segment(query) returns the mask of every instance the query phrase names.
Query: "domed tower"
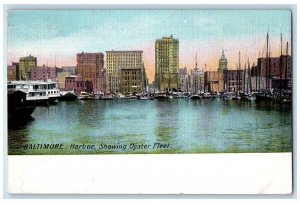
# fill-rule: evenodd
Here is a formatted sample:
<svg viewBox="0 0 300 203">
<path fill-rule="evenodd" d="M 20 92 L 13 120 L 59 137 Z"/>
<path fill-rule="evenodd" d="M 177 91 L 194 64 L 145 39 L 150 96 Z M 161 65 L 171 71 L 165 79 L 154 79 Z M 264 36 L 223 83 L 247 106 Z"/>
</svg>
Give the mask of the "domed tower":
<svg viewBox="0 0 300 203">
<path fill-rule="evenodd" d="M 222 50 L 222 54 L 220 59 L 219 60 L 219 66 L 218 71 L 222 71 L 227 70 L 227 60 L 224 53 L 224 50 Z"/>
</svg>

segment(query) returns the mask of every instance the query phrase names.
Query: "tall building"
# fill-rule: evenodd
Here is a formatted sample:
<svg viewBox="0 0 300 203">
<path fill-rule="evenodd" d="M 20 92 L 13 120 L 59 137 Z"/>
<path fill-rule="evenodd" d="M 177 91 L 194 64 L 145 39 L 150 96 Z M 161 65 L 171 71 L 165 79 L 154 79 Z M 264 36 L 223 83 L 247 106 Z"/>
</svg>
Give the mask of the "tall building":
<svg viewBox="0 0 300 203">
<path fill-rule="evenodd" d="M 169 37 L 164 37 L 161 39 L 157 39 L 155 43 L 155 75 L 156 87 L 161 91 L 167 90 L 178 89 L 179 83 L 178 75 L 179 69 L 179 41 L 178 39 L 174 39 L 172 35 Z"/>
<path fill-rule="evenodd" d="M 30 55 L 26 57 L 21 57 L 19 60 L 19 79 L 22 80 L 30 80 L 31 72 L 32 68 L 37 66 L 37 58 L 33 56 Z"/>
<path fill-rule="evenodd" d="M 180 68 L 179 71 L 179 90 L 184 92 L 188 92 L 189 90 L 189 79 L 188 72 L 186 67 L 182 68 Z"/>
<path fill-rule="evenodd" d="M 102 53 L 87 53 L 81 52 L 83 53 L 77 53 L 77 59 L 76 72 L 77 74 L 82 76 L 82 81 L 87 81 L 92 83 L 92 90 L 89 88 L 84 87 L 83 89 L 86 91 L 97 93 L 104 92 L 104 85 L 105 81 L 102 80 L 103 77 L 102 72 L 103 74 L 104 62 L 104 54 Z"/>
<path fill-rule="evenodd" d="M 116 93 L 118 92 L 127 93 L 139 92 L 143 91 L 143 86 L 145 79 L 146 81 L 143 59 L 143 51 L 106 51 L 106 88 L 108 93 Z"/>
<path fill-rule="evenodd" d="M 190 91 L 191 93 L 196 94 L 203 93 L 205 91 L 204 88 L 204 72 L 201 70 L 197 68 L 196 68 L 192 70 L 191 69 L 190 83 L 191 81 L 190 88 L 191 86 Z"/>
</svg>

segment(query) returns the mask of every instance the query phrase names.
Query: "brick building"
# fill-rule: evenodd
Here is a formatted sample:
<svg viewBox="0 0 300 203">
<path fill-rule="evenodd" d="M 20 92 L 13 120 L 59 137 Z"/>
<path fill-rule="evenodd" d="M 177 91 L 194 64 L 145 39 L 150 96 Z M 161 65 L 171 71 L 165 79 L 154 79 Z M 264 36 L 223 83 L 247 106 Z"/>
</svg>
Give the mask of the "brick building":
<svg viewBox="0 0 300 203">
<path fill-rule="evenodd" d="M 7 68 L 7 80 L 10 81 L 14 81 L 19 80 L 19 63 L 13 62 L 11 66 L 10 64 Z"/>
<path fill-rule="evenodd" d="M 76 74 L 82 76 L 82 81 L 87 81 L 87 85 L 88 84 L 92 83 L 92 92 L 97 93 L 104 92 L 105 90 L 104 91 L 105 80 L 103 80 L 104 58 L 104 54 L 102 53 L 87 53 L 81 52 L 83 53 L 77 53 L 76 58 L 77 62 L 76 69 Z M 85 88 L 85 83 L 83 83 L 84 86 L 84 90 L 90 89 L 90 87 Z"/>
<path fill-rule="evenodd" d="M 258 58 L 257 65 L 256 70 L 257 68 L 263 81 L 260 85 L 262 90 L 263 89 L 281 89 L 279 88 L 286 89 L 291 89 L 292 85 L 292 60 L 291 56 L 287 55 L 281 55 L 280 57 L 260 58 Z"/>
<path fill-rule="evenodd" d="M 65 88 L 61 90 L 68 91 L 74 91 L 75 94 L 80 95 L 81 91 L 90 92 L 88 93 L 93 93 L 93 83 L 90 81 L 83 81 L 81 76 L 79 75 L 72 75 L 74 76 L 69 76 L 65 77 Z"/>
<path fill-rule="evenodd" d="M 56 67 L 48 67 L 44 65 L 42 66 L 37 66 L 32 68 L 31 70 L 31 74 L 30 79 L 33 80 L 39 80 L 46 81 L 50 79 L 50 80 L 55 81 L 57 80 L 57 76 Z"/>
</svg>

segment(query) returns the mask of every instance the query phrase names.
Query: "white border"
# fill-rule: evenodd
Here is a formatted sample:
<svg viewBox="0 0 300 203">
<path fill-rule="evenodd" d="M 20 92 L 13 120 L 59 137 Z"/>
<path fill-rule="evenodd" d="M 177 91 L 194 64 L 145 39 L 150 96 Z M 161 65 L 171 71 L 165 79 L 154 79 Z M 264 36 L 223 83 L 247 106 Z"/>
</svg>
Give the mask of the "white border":
<svg viewBox="0 0 300 203">
<path fill-rule="evenodd" d="M 148 4 L 151 3 L 158 4 L 171 3 L 175 4 L 179 3 L 184 4 L 196 4 L 199 2 L 195 0 L 191 1 L 192 0 L 182 1 L 184 0 L 173 2 L 175 1 L 169 1 L 159 2 L 158 0 L 154 0 L 150 2 L 148 1 L 144 3 Z M 104 3 L 109 4 L 140 4 L 142 3 L 140 1 L 128 0 L 125 2 L 121 0 L 118 0 L 113 2 L 109 1 L 104 2 Z M 27 2 L 13 0 L 9 1 L 8 0 L 4 0 L 3 4 L 14 3 L 31 4 L 34 3 L 39 4 L 42 2 L 37 0 L 25 1 Z M 245 1 L 242 2 L 248 4 L 252 4 L 251 6 L 256 8 L 259 6 L 252 5 L 254 4 L 252 3 L 261 4 L 265 4 L 274 3 L 274 1 L 258 1 L 254 2 L 249 0 Z M 67 0 L 46 0 L 48 1 L 43 1 L 43 3 L 50 4 L 48 3 L 65 4 L 70 2 Z M 90 0 L 86 0 L 83 2 L 76 0 L 71 2 L 74 4 L 78 4 L 83 3 L 88 4 L 93 3 L 91 4 L 96 3 L 96 1 Z M 288 200 L 290 201 L 294 201 L 298 198 L 295 195 L 291 197 L 266 196 L 272 198 L 293 198 Z M 298 2 L 293 0 L 291 1 L 287 0 L 285 1 L 281 1 L 277 3 L 284 4 L 290 3 L 294 4 L 297 4 Z M 15 196 L 12 198 L 35 198 L 35 196 Z M 208 3 L 213 4 L 221 4 L 224 2 L 212 0 Z M 5 109 L 3 105 L 3 101 L 1 98 L 0 108 L 2 113 L 4 109 Z M 235 1 L 227 1 L 227 3 L 240 4 L 241 2 L 237 0 Z M 294 48 L 294 52 L 295 54 L 296 46 L 296 42 L 293 38 Z M 3 16 L 2 14 L 0 18 L 1 22 L 1 27 L 3 27 L 2 22 L 3 24 Z M 4 158 L 4 167 L 7 166 L 6 157 L 6 155 Z M 238 196 L 238 198 L 249 198 L 249 196 Z M 0 153 L 1 156 L 6 154 L 6 150 L 3 154 L 2 150 Z M 3 62 L 3 55 L 0 56 L 0 61 Z M 231 5 L 225 5 L 225 9 L 226 7 L 229 8 L 233 6 Z M 1 85 L 1 91 L 4 91 L 3 90 L 3 83 L 0 83 Z M 196 196 L 197 197 L 193 196 L 195 198 L 204 198 L 206 197 Z M 263 200 L 253 200 L 256 202 L 265 201 Z M 208 198 L 217 198 L 219 197 L 214 196 L 214 197 L 209 196 Z M 256 198 L 261 198 L 265 199 L 265 197 L 258 196 L 260 197 L 253 197 Z M 227 198 L 229 197 L 227 196 L 223 196 L 219 198 Z M 298 156 L 298 151 L 297 154 L 294 154 L 294 158 Z M 47 199 L 55 196 L 46 196 Z M 0 39 L 2 39 L 3 39 L 2 33 L 1 32 Z M 68 198 L 77 198 L 76 196 L 72 196 Z M 229 198 L 236 198 L 236 196 L 230 196 Z M 299 23 L 299 18 L 298 16 L 294 17 L 297 18 L 297 19 Z M 1 8 L 1 13 L 3 14 L 3 8 Z M 38 198 L 46 198 L 45 197 L 38 196 Z M 4 75 L 1 75 L 1 79 L 3 79 Z M 68 160 L 68 156 L 65 156 L 66 160 Z M 296 85 L 297 82 L 298 84 L 297 80 L 294 80 Z M 294 115 L 294 120 L 295 122 L 296 115 Z M 286 202 L 287 200 L 286 199 L 282 200 L 282 201 Z M 1 40 L 2 46 L 3 48 L 3 41 Z M 299 109 L 294 108 L 294 112 L 295 111 Z M 270 202 L 274 202 L 274 200 L 269 200 Z M 215 202 L 220 200 L 213 200 Z M 226 200 L 231 202 L 233 201 L 231 200 Z M 6 169 L 7 168 L 4 168 L 4 173 Z M 211 4 L 209 7 L 213 7 Z M 0 92 L 3 96 L 3 92 Z M 0 188 L 1 190 L 2 188 L 2 184 Z M 175 196 L 171 196 L 172 199 Z M 180 198 L 178 196 L 174 198 Z M 142 197 L 136 197 L 139 198 L 144 198 Z M 7 190 L 4 190 L 4 194 L 5 192 Z M 5 194 L 7 199 L 7 194 Z M 111 196 L 107 198 L 112 198 Z M 294 90 L 295 94 L 297 93 Z M 30 6 L 28 7 L 32 7 L 32 5 Z M 278 6 L 276 7 L 280 7 L 280 5 Z M 299 53 L 297 56 L 299 57 Z M 1 143 L 2 145 L 3 147 L 3 143 Z M 5 147 L 2 149 L 6 149 Z M 2 193 L 2 197 L 3 199 L 3 195 Z M 115 198 L 119 198 L 121 197 L 117 197 Z M 24 201 L 26 200 L 22 200 L 22 202 Z M 28 201 L 32 202 L 32 200 Z M 1 128 L 4 129 L 5 131 L 5 128 Z M 298 98 L 297 101 L 299 101 Z M 294 133 L 296 133 L 295 130 Z M 190 161 L 193 162 L 193 160 Z M 80 4 L 79 7 L 81 6 Z M 298 110 L 297 113 L 298 115 Z M 5 135 L 4 138 L 5 140 Z M 6 175 L 8 174 L 3 174 Z M 83 198 L 85 197 L 80 197 Z M 72 202 L 74 201 L 73 199 Z"/>
<path fill-rule="evenodd" d="M 237 153 L 235 154 L 195 154 L 185 155 L 181 154 L 169 155 L 98 155 L 88 156 L 84 155 L 62 156 L 9 156 L 8 163 L 8 174 L 9 192 L 13 194 L 132 194 L 291 194 L 292 190 L 292 158 L 291 153 L 259 153 L 245 154 Z"/>
</svg>

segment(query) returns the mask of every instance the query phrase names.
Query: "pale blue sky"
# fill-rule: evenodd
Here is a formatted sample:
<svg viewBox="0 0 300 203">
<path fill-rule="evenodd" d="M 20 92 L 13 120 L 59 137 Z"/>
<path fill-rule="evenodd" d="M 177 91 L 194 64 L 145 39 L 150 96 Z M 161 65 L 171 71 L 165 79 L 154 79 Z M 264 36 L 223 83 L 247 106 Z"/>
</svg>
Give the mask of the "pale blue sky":
<svg viewBox="0 0 300 203">
<path fill-rule="evenodd" d="M 282 32 L 285 41 L 291 41 L 291 13 L 287 10 L 72 10 L 32 10 L 28 11 L 8 11 L 8 56 L 9 62 L 14 61 L 23 56 L 31 54 L 37 56 L 41 63 L 45 63 L 46 57 L 48 62 L 53 64 L 53 57 L 57 56 L 57 65 L 67 65 L 66 63 L 76 64 L 75 54 L 82 51 L 89 52 L 103 52 L 109 50 L 120 50 L 143 49 L 147 68 L 153 70 L 155 39 L 173 34 L 180 42 L 180 66 L 190 66 L 194 63 L 195 52 L 199 52 L 200 60 L 210 63 L 213 54 L 220 54 L 222 48 L 226 49 L 227 55 L 234 54 L 234 59 L 239 49 L 243 50 L 246 47 L 256 53 L 246 51 L 245 55 L 257 55 L 259 50 L 263 49 L 264 39 L 269 27 L 270 38 L 274 40 L 274 49 L 278 50 L 279 37 Z"/>
</svg>

